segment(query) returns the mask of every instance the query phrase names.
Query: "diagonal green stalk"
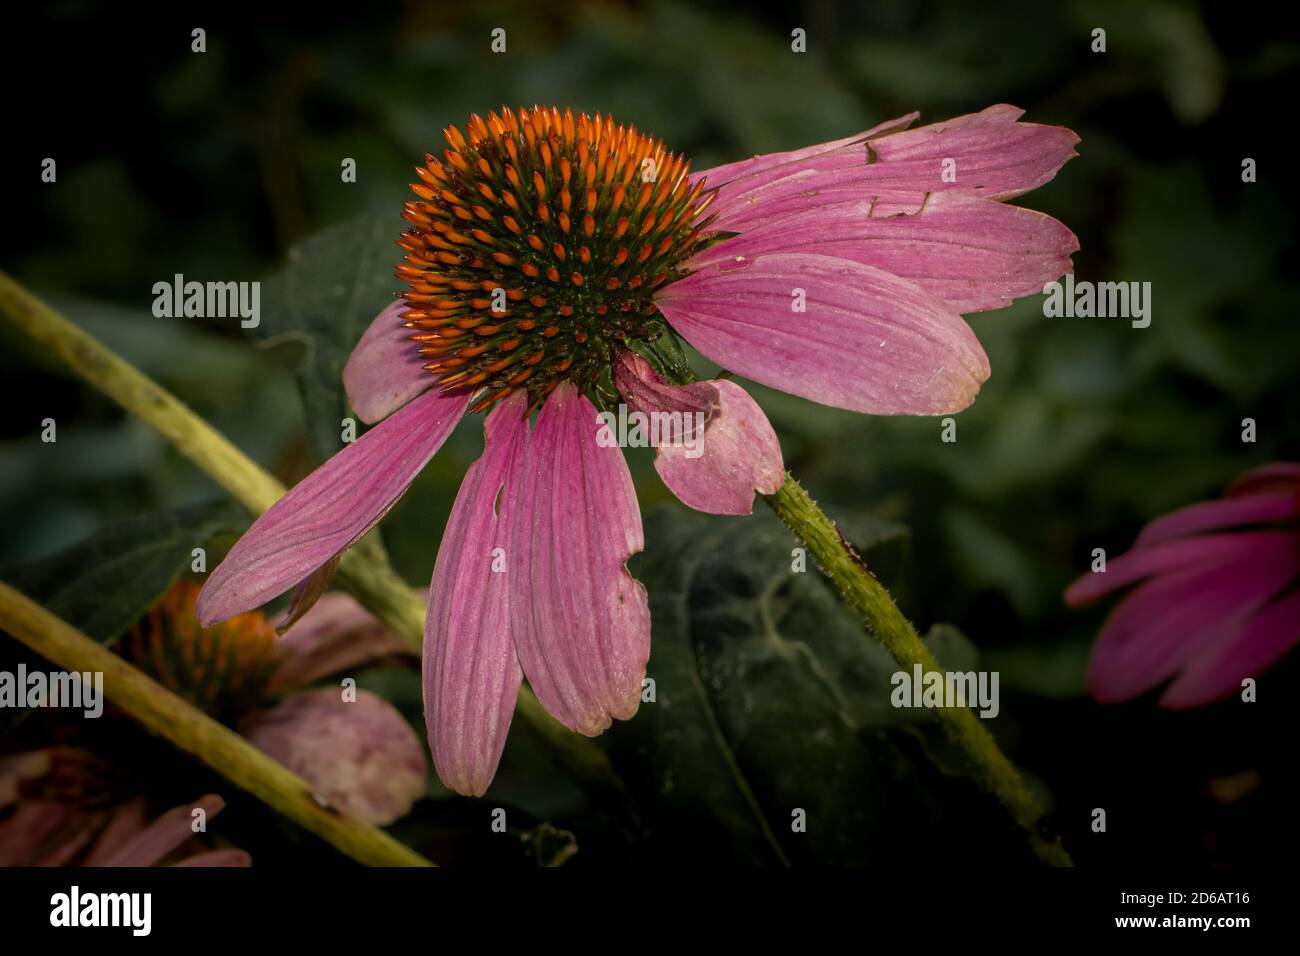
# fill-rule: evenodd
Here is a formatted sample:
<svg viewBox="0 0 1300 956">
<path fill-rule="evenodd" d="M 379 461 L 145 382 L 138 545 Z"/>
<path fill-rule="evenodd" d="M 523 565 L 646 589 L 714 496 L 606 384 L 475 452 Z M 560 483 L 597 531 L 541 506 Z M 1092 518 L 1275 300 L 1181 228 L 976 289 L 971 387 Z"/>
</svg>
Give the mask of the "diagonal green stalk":
<svg viewBox="0 0 1300 956">
<path fill-rule="evenodd" d="M 6 275 L 0 272 L 0 314 L 79 377 L 154 428 L 254 515 L 264 512 L 287 492 L 284 486 L 176 397 Z M 423 598 L 394 572 L 378 549 L 363 544 L 344 553 L 334 580 L 416 651 L 422 645 L 425 610 Z M 546 742 L 559 761 L 580 779 L 597 789 L 612 793 L 626 805 L 627 794 L 603 750 L 592 741 L 566 729 L 547 714 L 533 693 L 525 687 L 520 690 L 516 713 Z"/>
<path fill-rule="evenodd" d="M 430 866 L 432 862 L 378 828 L 346 815 L 320 798 L 309 784 L 238 735 L 159 684 L 113 653 L 8 585 L 0 581 L 0 627 L 49 661 L 71 672 L 102 674 L 105 697 L 180 749 L 193 754 L 226 778 L 361 863 L 380 866 Z"/>
<path fill-rule="evenodd" d="M 0 272 L 0 313 L 85 380 L 158 430 L 253 513 L 260 514 L 286 492 L 282 485 L 167 391 Z M 918 663 L 927 672 L 941 669 L 912 626 L 831 521 L 789 475 L 781 488 L 765 499 L 781 520 L 808 546 L 820 566 L 895 659 L 907 669 Z M 1070 866 L 1071 859 L 1058 842 L 1039 835 L 1040 808 L 1017 771 L 968 708 L 939 708 L 937 713 L 948 735 L 967 756 L 981 783 L 996 795 L 1028 833 L 1034 851 L 1047 863 Z M 342 556 L 336 580 L 396 633 L 418 649 L 422 640 L 424 608 L 421 598 L 395 574 L 375 549 L 357 548 Z M 563 764 L 585 781 L 626 799 L 627 795 L 602 750 L 589 741 L 569 732 L 547 715 L 533 694 L 521 689 L 516 712 L 547 741 Z"/>
<path fill-rule="evenodd" d="M 779 518 L 807 547 L 846 601 L 862 615 L 870 631 L 908 673 L 919 663 L 925 673 L 943 671 L 914 628 L 842 534 L 793 477 L 787 475 L 780 489 L 764 499 Z M 949 738 L 963 751 L 981 784 L 998 798 L 1027 833 L 1035 854 L 1051 865 L 1072 866 L 1071 858 L 1058 841 L 1044 837 L 1038 827 L 1043 812 L 1015 768 L 974 713 L 968 707 L 942 707 L 935 710 Z"/>
</svg>

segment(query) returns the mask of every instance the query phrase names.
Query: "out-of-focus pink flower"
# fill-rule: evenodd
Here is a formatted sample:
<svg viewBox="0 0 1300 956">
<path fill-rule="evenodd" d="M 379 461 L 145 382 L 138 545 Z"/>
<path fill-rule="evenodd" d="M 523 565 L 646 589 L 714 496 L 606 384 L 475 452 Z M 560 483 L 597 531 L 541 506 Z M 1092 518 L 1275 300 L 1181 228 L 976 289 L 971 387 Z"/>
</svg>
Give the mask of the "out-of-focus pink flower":
<svg viewBox="0 0 1300 956">
<path fill-rule="evenodd" d="M 291 589 L 308 601 L 339 554 L 366 534 L 397 501 L 468 410 L 487 410 L 485 451 L 465 476 L 435 564 L 425 632 L 424 682 L 429 741 L 439 775 L 454 791 L 482 795 L 495 773 L 523 676 L 553 717 L 590 736 L 637 711 L 649 651 L 650 621 L 646 594 L 624 565 L 643 545 L 642 524 L 628 468 L 596 410 L 612 382 L 636 414 L 680 423 L 676 435 L 700 441 L 660 444 L 655 465 L 669 488 L 690 507 L 713 513 L 748 514 L 756 494 L 773 494 L 785 477 L 779 444 L 761 409 L 732 381 L 672 382 L 655 343 L 679 335 L 706 357 L 757 382 L 831 406 L 875 414 L 942 414 L 966 408 L 990 373 L 987 357 L 961 314 L 1002 307 L 1067 272 L 1077 240 L 1051 217 L 1002 203 L 1047 182 L 1073 153 L 1078 138 L 1067 129 L 1018 122 L 1023 111 L 1001 105 L 912 131 L 913 113 L 834 142 L 691 173 L 687 162 L 648 136 L 604 118 L 538 108 L 471 117 L 466 135 L 449 126 L 446 151 L 418 167 L 398 274 L 411 288 L 378 316 L 357 345 L 342 375 L 354 409 L 375 427 L 318 468 L 260 518 L 209 578 L 198 603 L 205 624 L 249 610 Z"/>
<path fill-rule="evenodd" d="M 107 807 L 85 799 L 94 795 L 69 791 L 68 768 L 84 767 L 94 762 L 93 756 L 75 748 L 51 748 L 23 753 L 0 760 L 0 866 L 109 866 L 109 867 L 149 867 L 150 866 L 244 867 L 250 865 L 250 855 L 238 848 L 206 849 L 196 834 L 206 831 L 206 824 L 226 806 L 220 795 L 208 794 L 187 805 L 174 807 L 149 823 L 142 796 Z M 193 828 L 197 818 L 203 821 L 203 830 Z M 63 777 L 64 779 L 50 782 L 46 778 Z"/>
<path fill-rule="evenodd" d="M 410 651 L 346 594 L 326 593 L 283 635 L 259 611 L 242 614 L 209 628 L 200 627 L 193 608 L 199 585 L 182 579 L 122 641 L 122 652 L 149 675 L 235 728 L 259 748 L 309 782 L 320 797 L 349 815 L 383 826 L 406 814 L 426 790 L 427 762 L 419 740 L 405 719 L 386 700 L 364 689 L 335 687 L 309 688 L 323 678 L 382 657 L 409 655 Z"/>
<path fill-rule="evenodd" d="M 1244 678 L 1257 677 L 1300 640 L 1300 463 L 1277 463 L 1252 470 L 1233 483 L 1221 499 L 1194 504 L 1153 521 L 1144 528 L 1130 551 L 1107 562 L 1106 571 L 1085 574 L 1065 592 L 1068 605 L 1079 607 L 1119 589 L 1132 588 L 1110 614 L 1094 646 L 1088 670 L 1088 686 L 1093 697 L 1104 704 L 1130 700 L 1171 680 L 1158 702 L 1169 709 L 1201 706 L 1240 690 Z"/>
</svg>

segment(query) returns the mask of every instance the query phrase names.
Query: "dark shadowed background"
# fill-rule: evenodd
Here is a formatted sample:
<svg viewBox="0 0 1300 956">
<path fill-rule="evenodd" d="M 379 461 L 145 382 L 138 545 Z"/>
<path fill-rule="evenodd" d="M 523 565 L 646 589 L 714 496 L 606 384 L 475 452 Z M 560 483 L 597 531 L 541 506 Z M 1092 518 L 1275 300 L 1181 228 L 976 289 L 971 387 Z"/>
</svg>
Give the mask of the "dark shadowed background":
<svg viewBox="0 0 1300 956">
<path fill-rule="evenodd" d="M 994 373 L 948 445 L 936 419 L 871 419 L 755 388 L 780 436 L 788 466 L 871 557 L 911 618 L 957 659 L 1001 672 L 1003 702 L 993 730 L 1050 806 L 1050 820 L 1080 864 L 1289 862 L 1297 852 L 1294 715 L 1300 660 L 1285 661 L 1261 683 L 1261 702 L 1165 713 L 1152 696 L 1123 706 L 1099 707 L 1083 694 L 1085 657 L 1105 611 L 1068 612 L 1060 594 L 1098 546 L 1118 554 L 1150 517 L 1213 494 L 1251 465 L 1300 457 L 1300 287 L 1296 280 L 1294 155 L 1281 133 L 1294 113 L 1300 45 L 1262 6 L 1165 2 L 803 3 L 750 7 L 654 0 L 644 3 L 363 4 L 302 14 L 128 14 L 122 6 L 52 2 L 43 13 L 6 13 L 4 192 L 0 266 L 159 380 L 287 482 L 307 473 L 321 453 L 294 371 L 311 358 L 311 336 L 245 336 L 236 322 L 153 317 L 155 281 L 264 279 L 282 268 L 292 245 L 361 216 L 386 217 L 395 240 L 412 165 L 442 145 L 441 128 L 502 105 L 550 104 L 613 114 L 693 157 L 695 168 L 840 137 L 916 108 L 928 122 L 1008 101 L 1028 110 L 1027 120 L 1073 127 L 1083 143 L 1054 181 L 1017 202 L 1056 215 L 1079 235 L 1078 278 L 1153 283 L 1153 323 L 1141 330 L 1120 319 L 1044 319 L 1039 296 L 972 319 Z M 898 864 L 928 849 L 1015 864 L 1020 849 L 1002 814 L 963 775 L 923 720 L 881 707 L 889 673 L 813 575 L 789 582 L 790 537 L 768 516 L 709 520 L 674 503 L 641 453 L 631 453 L 648 543 L 633 569 L 651 589 L 659 702 L 604 740 L 632 791 L 632 811 L 570 781 L 518 725 L 488 804 L 452 798 L 437 784 L 395 832 L 438 859 L 468 862 L 545 859 L 576 840 L 575 866 L 627 859 Z M 219 497 L 218 489 L 156 435 L 0 328 L 0 374 L 10 412 L 0 419 L 0 563 L 21 565 L 56 554 L 127 517 Z M 425 583 L 461 475 L 481 447 L 481 426 L 467 420 L 383 526 L 392 560 L 412 583 Z M 237 794 L 228 794 L 231 834 L 262 863 L 336 857 Z M 164 746 L 123 746 L 143 779 L 202 774 Z M 361 677 L 420 723 L 418 675 L 391 668 Z M 396 246 L 376 265 L 374 313 L 395 290 Z M 484 806 L 508 806 L 520 840 L 493 840 Z M 810 808 L 810 834 L 787 834 L 790 806 Z M 35 740 L 49 728 L 29 721 L 0 750 Z M 58 444 L 40 442 L 40 421 L 57 419 Z M 57 184 L 39 181 L 42 158 L 57 159 Z M 492 28 L 507 29 L 507 53 L 489 52 Z M 1090 832 L 1092 808 L 1107 809 L 1108 833 Z M 207 29 L 207 53 L 191 53 L 191 28 Z M 281 304 L 264 297 L 265 322 L 274 334 Z M 790 52 L 794 27 L 807 30 L 808 53 Z M 342 159 L 356 159 L 357 182 L 340 182 Z M 1241 182 L 1245 157 L 1257 160 L 1258 182 Z M 1245 417 L 1257 421 L 1256 443 L 1240 440 Z M 1091 51 L 1093 29 L 1106 29 L 1106 53 Z"/>
</svg>

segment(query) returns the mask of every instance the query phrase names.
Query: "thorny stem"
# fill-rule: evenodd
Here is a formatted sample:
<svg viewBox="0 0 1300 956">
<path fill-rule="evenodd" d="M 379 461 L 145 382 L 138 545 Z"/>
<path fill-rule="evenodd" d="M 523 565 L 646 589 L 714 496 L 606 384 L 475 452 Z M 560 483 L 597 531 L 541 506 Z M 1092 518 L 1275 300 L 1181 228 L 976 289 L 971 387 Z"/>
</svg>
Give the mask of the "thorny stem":
<svg viewBox="0 0 1300 956">
<path fill-rule="evenodd" d="M 809 548 L 824 573 L 830 578 L 847 602 L 861 614 L 871 632 L 907 672 L 919 663 L 924 672 L 942 672 L 937 661 L 884 588 L 832 522 L 794 478 L 787 474 L 784 483 L 774 494 L 763 498 L 785 525 Z M 1038 832 L 1042 811 L 1017 771 L 973 712 L 968 707 L 943 707 L 935 709 L 947 735 L 965 754 L 982 785 L 994 794 L 1028 833 L 1033 850 L 1046 864 L 1072 866 L 1071 858 L 1059 842 Z"/>
<path fill-rule="evenodd" d="M 0 314 L 79 377 L 154 428 L 254 515 L 264 512 L 287 491 L 283 485 L 172 394 L 8 277 L 0 272 Z M 379 549 L 362 544 L 343 555 L 334 580 L 416 651 L 422 646 L 425 611 L 423 598 L 393 571 Z M 549 716 L 530 690 L 521 687 L 516 713 L 548 744 L 562 764 L 589 785 L 627 800 L 626 791 L 602 749 L 590 740 L 569 731 Z"/>
<path fill-rule="evenodd" d="M 237 734 L 154 681 L 113 653 L 8 585 L 0 581 L 0 626 L 41 656 L 72 673 L 102 673 L 105 696 L 145 726 L 201 760 L 226 778 L 362 864 L 382 866 L 432 866 L 430 861 L 380 829 L 343 813 L 315 794 L 310 785 Z"/>
</svg>

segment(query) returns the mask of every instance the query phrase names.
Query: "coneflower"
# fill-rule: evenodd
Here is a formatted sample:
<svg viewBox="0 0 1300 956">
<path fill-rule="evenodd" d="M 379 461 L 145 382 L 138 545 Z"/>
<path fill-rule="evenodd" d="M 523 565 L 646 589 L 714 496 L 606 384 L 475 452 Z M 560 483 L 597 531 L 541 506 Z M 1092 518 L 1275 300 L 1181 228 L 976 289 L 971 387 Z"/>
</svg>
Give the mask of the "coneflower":
<svg viewBox="0 0 1300 956">
<path fill-rule="evenodd" d="M 1283 657 L 1300 639 L 1300 462 L 1278 462 L 1255 469 L 1236 479 L 1220 499 L 1196 503 L 1155 519 L 1142 530 L 1131 549 L 1070 585 L 1065 602 L 1078 608 L 1121 590 L 1128 592 L 1109 615 L 1092 649 L 1087 676 L 1089 692 L 1102 704 L 1131 700 L 1167 683 L 1158 701 L 1163 708 L 1180 709 L 1206 705 L 1241 691 L 1243 679 L 1256 677 Z"/>
<path fill-rule="evenodd" d="M 405 648 L 346 594 L 328 593 L 283 634 L 260 611 L 244 612 L 209 627 L 201 627 L 195 613 L 198 584 L 181 578 L 118 644 L 120 653 L 154 679 L 229 726 L 312 785 L 317 796 L 350 815 L 383 826 L 405 815 L 426 790 L 427 764 L 419 739 L 399 712 L 379 695 L 355 687 L 346 694 L 337 686 L 312 687 L 323 678 L 372 660 L 404 653 Z"/>
<path fill-rule="evenodd" d="M 1018 123 L 1019 109 L 997 107 L 912 131 L 914 113 L 843 140 L 691 174 L 688 163 L 636 129 L 558 109 L 504 110 L 446 130 L 447 149 L 418 166 L 397 275 L 410 286 L 364 333 L 344 370 L 344 383 L 359 418 L 380 424 L 318 468 L 259 519 L 212 574 L 198 602 L 204 624 L 256 607 L 293 587 L 309 599 L 342 551 L 368 532 L 396 502 L 467 410 L 487 411 L 485 451 L 461 484 L 435 566 L 425 632 L 424 687 L 430 744 L 439 776 L 459 793 L 482 794 L 495 773 L 523 676 L 552 716 L 589 736 L 636 712 L 649 653 L 650 620 L 645 592 L 624 565 L 644 544 L 631 476 L 619 450 L 598 439 L 599 414 L 619 398 L 643 414 L 683 414 L 704 424 L 700 455 L 660 446 L 655 468 L 685 504 L 712 513 L 748 514 L 755 494 L 773 494 L 785 478 L 777 436 L 752 398 L 731 380 L 693 382 L 669 359 L 675 334 L 733 373 L 824 404 L 875 414 L 942 414 L 968 406 L 989 373 L 987 358 L 961 313 L 1001 307 L 1066 272 L 1077 243 L 1067 228 L 1049 217 L 999 202 L 1047 182 L 1072 154 L 1077 137 L 1066 129 Z"/>
</svg>

